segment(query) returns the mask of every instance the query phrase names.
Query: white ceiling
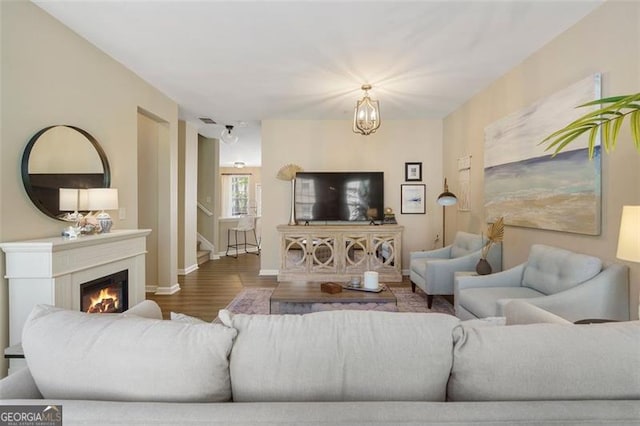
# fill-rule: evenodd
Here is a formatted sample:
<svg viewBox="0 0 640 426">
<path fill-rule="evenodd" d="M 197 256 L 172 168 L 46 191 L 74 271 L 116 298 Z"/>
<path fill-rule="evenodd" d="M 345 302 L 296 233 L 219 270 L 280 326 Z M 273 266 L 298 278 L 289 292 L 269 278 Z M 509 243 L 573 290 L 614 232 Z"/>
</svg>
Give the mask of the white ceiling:
<svg viewBox="0 0 640 426">
<path fill-rule="evenodd" d="M 181 118 L 195 124 L 204 136 L 219 137 L 225 123 L 235 125 L 240 141 L 234 146 L 221 146 L 221 165 L 230 165 L 235 161 L 244 161 L 249 165 L 260 165 L 260 121 L 266 119 L 350 119 L 363 82 L 372 84 L 371 97 L 380 101 L 382 119 L 442 118 L 601 4 L 603 0 L 528 0 L 370 1 L 194 1 L 168 0 L 126 1 L 102 0 L 87 1 L 35 0 L 36 4 L 177 102 Z M 204 116 L 214 119 L 219 125 L 205 125 L 197 119 Z"/>
</svg>

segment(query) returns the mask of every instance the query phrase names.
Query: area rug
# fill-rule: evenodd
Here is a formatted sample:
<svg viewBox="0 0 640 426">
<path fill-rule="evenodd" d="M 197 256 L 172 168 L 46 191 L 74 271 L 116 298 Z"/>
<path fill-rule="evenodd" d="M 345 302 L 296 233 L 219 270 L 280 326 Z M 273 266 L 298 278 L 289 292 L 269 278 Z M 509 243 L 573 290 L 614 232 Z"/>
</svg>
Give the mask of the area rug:
<svg viewBox="0 0 640 426">
<path fill-rule="evenodd" d="M 427 307 L 426 296 L 418 287 L 414 294 L 410 288 L 401 287 L 397 288 L 390 288 L 396 297 L 399 312 L 423 312 L 442 313 L 454 315 L 453 306 L 445 299 L 439 296 L 435 296 L 433 302 L 431 310 Z M 225 309 L 229 310 L 233 313 L 252 314 L 269 314 L 269 299 L 274 289 L 272 288 L 247 288 L 235 297 Z"/>
</svg>

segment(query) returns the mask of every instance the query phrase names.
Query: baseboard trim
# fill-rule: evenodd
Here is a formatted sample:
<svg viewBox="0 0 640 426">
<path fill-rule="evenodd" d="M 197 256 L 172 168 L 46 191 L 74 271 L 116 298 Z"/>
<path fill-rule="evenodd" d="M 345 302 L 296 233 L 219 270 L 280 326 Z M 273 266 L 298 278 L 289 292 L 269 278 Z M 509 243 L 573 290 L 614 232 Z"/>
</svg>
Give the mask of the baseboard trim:
<svg viewBox="0 0 640 426">
<path fill-rule="evenodd" d="M 199 269 L 199 268 L 198 264 L 194 264 L 185 269 L 178 269 L 178 275 L 187 275 L 192 272 Z"/>
<path fill-rule="evenodd" d="M 145 292 L 148 293 L 155 293 L 157 291 L 158 287 L 159 286 L 147 285 L 149 286 L 145 286 Z"/>
<path fill-rule="evenodd" d="M 181 290 L 180 285 L 177 283 L 169 287 L 162 287 L 158 286 L 155 292 L 156 295 L 171 295 Z"/>
<path fill-rule="evenodd" d="M 261 269 L 259 272 L 259 276 L 277 276 L 279 272 L 279 270 L 273 270 L 265 269 Z"/>
<path fill-rule="evenodd" d="M 409 276 L 410 274 L 410 270 L 408 269 L 403 269 L 402 272 L 401 272 L 403 276 Z"/>
</svg>

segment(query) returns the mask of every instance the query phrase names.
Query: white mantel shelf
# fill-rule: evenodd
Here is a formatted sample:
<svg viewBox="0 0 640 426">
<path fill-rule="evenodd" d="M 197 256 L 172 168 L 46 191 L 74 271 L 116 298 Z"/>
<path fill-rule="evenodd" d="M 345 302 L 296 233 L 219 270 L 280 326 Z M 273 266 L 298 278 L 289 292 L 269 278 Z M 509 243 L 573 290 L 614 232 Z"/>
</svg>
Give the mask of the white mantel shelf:
<svg viewBox="0 0 640 426">
<path fill-rule="evenodd" d="M 114 230 L 109 233 L 83 236 L 76 239 L 57 237 L 11 242 L 0 243 L 0 248 L 5 252 L 6 258 L 5 279 L 20 278 L 54 277 L 112 262 L 121 258 L 129 258 L 133 254 L 146 254 L 146 237 L 152 231 L 147 229 L 140 230 Z M 116 246 L 127 247 L 122 253 L 115 253 L 105 256 L 104 249 L 109 251 Z M 27 255 L 31 262 L 27 264 L 20 262 L 9 261 L 9 259 L 18 260 Z M 138 239 L 138 246 L 131 246 L 131 239 Z M 91 251 L 81 250 L 91 246 Z M 56 253 L 55 257 L 50 255 Z"/>
<path fill-rule="evenodd" d="M 5 254 L 5 277 L 9 283 L 9 329 L 10 345 L 15 345 L 21 341 L 22 328 L 30 312 L 36 304 L 47 304 L 67 309 L 80 310 L 80 284 L 123 270 L 128 270 L 128 294 L 129 306 L 133 306 L 145 299 L 145 272 L 146 238 L 152 230 L 146 229 L 134 230 L 114 230 L 109 233 L 84 236 L 73 239 L 58 237 L 0 243 L 0 248 Z"/>
</svg>

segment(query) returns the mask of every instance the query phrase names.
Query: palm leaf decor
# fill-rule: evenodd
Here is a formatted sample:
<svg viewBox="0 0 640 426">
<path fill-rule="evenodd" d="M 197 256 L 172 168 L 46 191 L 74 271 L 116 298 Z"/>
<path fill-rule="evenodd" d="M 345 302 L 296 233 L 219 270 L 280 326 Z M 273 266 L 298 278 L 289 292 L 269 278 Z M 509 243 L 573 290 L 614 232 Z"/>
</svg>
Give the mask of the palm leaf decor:
<svg viewBox="0 0 640 426">
<path fill-rule="evenodd" d="M 280 180 L 290 181 L 294 180 L 297 173 L 303 170 L 300 166 L 293 164 L 287 164 L 281 168 L 278 172 L 276 177 Z"/>
<path fill-rule="evenodd" d="M 636 150 L 640 153 L 640 93 L 610 97 L 592 101 L 578 106 L 577 108 L 598 105 L 602 107 L 579 118 L 545 138 L 540 144 L 547 144 L 546 151 L 553 150 L 554 156 L 560 152 L 570 143 L 583 134 L 589 132 L 588 150 L 590 159 L 594 156 L 596 138 L 599 128 L 602 133 L 602 143 L 607 154 L 615 149 L 620 129 L 626 117 L 629 119 L 631 133 Z"/>
<path fill-rule="evenodd" d="M 503 217 L 500 217 L 497 221 L 489 225 L 487 235 L 487 241 L 483 247 L 481 253 L 481 257 L 485 260 L 492 245 L 503 241 L 504 233 L 504 224 Z"/>
<path fill-rule="evenodd" d="M 276 177 L 280 180 L 291 181 L 291 199 L 290 216 L 289 225 L 297 225 L 295 214 L 295 179 L 297 173 L 303 170 L 300 166 L 293 164 L 286 164 L 278 170 Z"/>
</svg>

